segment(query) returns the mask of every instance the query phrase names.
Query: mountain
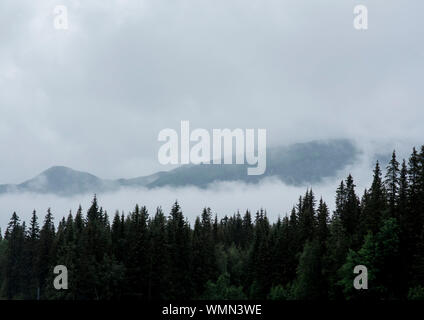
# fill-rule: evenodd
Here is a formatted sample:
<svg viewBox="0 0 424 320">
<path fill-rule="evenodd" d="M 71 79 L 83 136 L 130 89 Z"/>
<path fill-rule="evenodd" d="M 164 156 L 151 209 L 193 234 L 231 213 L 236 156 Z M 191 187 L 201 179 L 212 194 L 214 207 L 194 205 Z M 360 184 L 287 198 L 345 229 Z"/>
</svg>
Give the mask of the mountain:
<svg viewBox="0 0 424 320">
<path fill-rule="evenodd" d="M 241 181 L 249 183 L 256 183 L 265 177 L 275 176 L 285 183 L 292 185 L 300 185 L 319 182 L 325 178 L 334 176 L 337 172 L 355 161 L 360 152 L 350 140 L 338 139 L 339 140 L 319 141 L 315 141 L 304 143 L 299 143 L 284 147 L 272 148 L 267 151 L 267 168 L 265 173 L 260 176 L 247 175 L 247 171 L 248 165 L 188 165 L 177 168 L 162 175 L 146 186 L 150 188 L 166 186 L 173 186 L 194 185 L 200 187 L 205 187 L 209 184 L 216 181 Z"/>
<path fill-rule="evenodd" d="M 70 195 L 89 192 L 96 190 L 101 191 L 112 188 L 115 184 L 113 181 L 103 180 L 91 174 L 74 170 L 63 166 L 55 166 L 48 169 L 37 176 L 18 185 L 6 185 L 0 186 L 0 191 L 7 192 L 24 192 L 47 193 L 51 193 L 65 196 Z"/>
<path fill-rule="evenodd" d="M 141 187 L 152 188 L 168 186 L 177 187 L 190 185 L 205 188 L 212 182 L 221 181 L 241 181 L 249 183 L 257 183 L 263 178 L 273 176 L 290 185 L 300 185 L 320 182 L 325 178 L 335 176 L 338 171 L 355 162 L 360 152 L 350 140 L 340 139 L 325 141 L 315 141 L 268 149 L 267 154 L 267 169 L 264 175 L 258 176 L 247 176 L 247 165 L 187 165 L 168 171 L 157 172 L 151 175 L 127 179 L 109 180 L 100 178 L 89 173 L 78 171 L 62 166 L 54 166 L 35 177 L 20 184 L 14 185 L 0 185 L 0 193 L 19 192 L 49 193 L 64 196 L 87 193 L 94 193 L 114 191 L 122 187 Z"/>
</svg>

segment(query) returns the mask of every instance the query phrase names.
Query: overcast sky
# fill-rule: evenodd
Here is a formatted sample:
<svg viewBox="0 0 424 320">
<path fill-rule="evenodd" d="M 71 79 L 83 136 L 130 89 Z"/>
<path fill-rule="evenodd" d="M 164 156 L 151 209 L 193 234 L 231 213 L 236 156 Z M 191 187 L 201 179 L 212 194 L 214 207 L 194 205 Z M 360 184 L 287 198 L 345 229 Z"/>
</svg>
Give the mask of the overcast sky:
<svg viewBox="0 0 424 320">
<path fill-rule="evenodd" d="M 167 127 L 178 129 L 181 120 L 189 120 L 192 127 L 213 128 L 266 128 L 270 145 L 328 138 L 352 138 L 362 143 L 373 142 L 402 145 L 423 143 L 424 129 L 423 51 L 424 1 L 375 0 L 371 1 L 301 1 L 231 0 L 71 1 L 1 0 L 0 5 L 0 183 L 19 183 L 54 165 L 63 165 L 95 174 L 103 178 L 135 177 L 163 169 L 157 160 L 158 132 Z M 369 29 L 361 32 L 353 28 L 353 7 L 358 4 L 367 4 L 369 12 Z M 57 30 L 53 28 L 54 6 L 62 4 L 68 7 L 69 30 Z"/>
</svg>

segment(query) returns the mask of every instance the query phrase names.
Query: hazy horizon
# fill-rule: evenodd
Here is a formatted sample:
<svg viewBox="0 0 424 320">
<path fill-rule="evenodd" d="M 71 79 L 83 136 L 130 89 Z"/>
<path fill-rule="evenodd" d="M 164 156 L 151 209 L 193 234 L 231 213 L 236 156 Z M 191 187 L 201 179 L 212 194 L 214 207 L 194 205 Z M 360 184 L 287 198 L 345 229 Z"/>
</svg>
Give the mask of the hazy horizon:
<svg viewBox="0 0 424 320">
<path fill-rule="evenodd" d="M 371 160 L 372 155 L 391 153 L 395 148 L 401 157 L 408 157 L 412 147 L 423 144 L 424 92 L 421 87 L 424 64 L 422 35 L 424 2 L 376 1 L 366 3 L 369 13 L 369 29 L 360 31 L 353 28 L 353 9 L 357 2 L 352 0 L 315 2 L 300 0 L 153 1 L 97 0 L 86 2 L 75 0 L 66 1 L 68 28 L 64 30 L 54 28 L 56 1 L 4 0 L 0 4 L 0 184 L 18 184 L 57 164 L 93 174 L 104 179 L 132 178 L 171 169 L 158 162 L 158 133 L 165 128 L 178 129 L 182 120 L 189 120 L 192 128 L 215 129 L 262 128 L 267 130 L 267 146 L 287 145 L 298 142 L 341 138 L 354 140 Z M 129 211 L 136 203 L 143 204 L 143 196 L 153 211 L 157 205 L 170 205 L 180 195 L 183 207 L 197 215 L 205 205 L 230 215 L 236 210 L 268 208 L 273 218 L 290 210 L 307 186 L 296 188 L 273 182 L 262 183 L 259 192 L 245 185 L 217 186 L 208 190 L 184 189 L 162 189 L 145 191 L 144 196 L 131 191 L 99 196 L 101 203 L 112 215 L 116 209 Z M 49 205 L 58 216 L 63 211 L 75 210 L 81 201 L 87 209 L 91 195 L 84 195 L 81 200 L 28 195 L 0 195 L 0 225 L 3 229 L 14 210 L 24 219 L 36 207 L 41 218 Z M 359 195 L 369 183 L 371 172 L 368 164 L 359 163 L 353 169 Z M 331 207 L 337 183 L 349 173 L 348 168 L 339 176 L 318 186 Z"/>
<path fill-rule="evenodd" d="M 38 172 L 59 164 L 111 179 L 144 175 L 167 168 L 159 164 L 157 157 L 159 131 L 165 128 L 179 129 L 180 120 L 189 120 L 193 128 L 267 128 L 268 146 L 328 138 L 350 138 L 364 144 L 420 145 L 424 130 L 420 120 L 423 116 L 423 93 L 420 86 L 423 45 L 419 35 L 424 23 L 420 17 L 424 4 L 419 2 L 410 3 L 406 6 L 397 1 L 377 1 L 367 4 L 369 12 L 369 30 L 357 31 L 352 26 L 354 1 L 312 3 L 304 0 L 266 1 L 211 1 L 179 3 L 155 1 L 66 1 L 69 29 L 57 30 L 53 26 L 56 1 L 50 0 L 42 2 L 5 0 L 0 3 L 0 134 L 0 183 L 18 183 Z"/>
</svg>

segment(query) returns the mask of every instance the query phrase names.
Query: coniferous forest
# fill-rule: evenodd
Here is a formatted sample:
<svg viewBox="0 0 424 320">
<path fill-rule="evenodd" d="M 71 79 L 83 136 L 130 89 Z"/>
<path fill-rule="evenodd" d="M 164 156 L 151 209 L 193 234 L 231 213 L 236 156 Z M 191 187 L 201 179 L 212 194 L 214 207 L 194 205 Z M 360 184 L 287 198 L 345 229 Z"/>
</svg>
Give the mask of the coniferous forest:
<svg viewBox="0 0 424 320">
<path fill-rule="evenodd" d="M 424 299 L 424 146 L 418 151 L 414 148 L 408 160 L 398 161 L 394 151 L 390 162 L 381 167 L 376 162 L 371 186 L 365 191 L 356 190 L 354 178 L 350 175 L 341 182 L 335 193 L 335 210 L 331 214 L 323 199 L 316 199 L 313 191 L 308 189 L 288 215 L 272 223 L 268 220 L 266 211 L 236 213 L 232 216 L 217 217 L 206 207 L 191 227 L 177 201 L 168 214 L 159 208 L 153 213 L 138 205 L 127 215 L 117 212 L 111 218 L 99 205 L 95 196 L 87 213 L 80 208 L 55 224 L 50 209 L 41 222 L 34 210 L 31 221 L 23 222 L 14 212 L 5 231 L 0 237 L 0 297 L 4 299 L 133 299 L 148 300 L 201 299 L 344 300 Z M 69 273 L 69 289 L 56 291 L 53 286 L 55 265 L 65 265 Z M 353 270 L 356 265 L 365 265 L 368 270 L 368 290 L 356 290 L 353 285 L 354 276 Z"/>
</svg>

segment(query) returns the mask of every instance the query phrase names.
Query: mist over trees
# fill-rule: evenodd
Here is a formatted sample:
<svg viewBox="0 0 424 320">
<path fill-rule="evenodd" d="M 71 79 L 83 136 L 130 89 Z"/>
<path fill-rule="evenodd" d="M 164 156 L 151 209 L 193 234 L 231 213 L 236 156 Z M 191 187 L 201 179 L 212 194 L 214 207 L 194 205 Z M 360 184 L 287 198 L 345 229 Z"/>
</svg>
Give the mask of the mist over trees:
<svg viewBox="0 0 424 320">
<path fill-rule="evenodd" d="M 265 210 L 240 212 L 219 219 L 209 208 L 204 208 L 191 227 L 177 201 L 168 214 L 159 207 L 152 213 L 138 204 L 130 214 L 117 212 L 111 217 L 99 205 L 95 196 L 87 213 L 80 206 L 75 214 L 70 213 L 55 226 L 50 209 L 41 222 L 35 211 L 27 225 L 14 212 L 3 235 L 0 231 L 0 297 L 8 299 L 137 299 L 145 300 L 204 299 L 341 300 L 424 299 L 424 146 L 418 151 L 414 148 L 408 160 L 398 161 L 395 151 L 389 163 L 382 170 L 380 162 L 375 164 L 372 185 L 364 191 L 356 190 L 354 178 L 350 175 L 340 183 L 335 193 L 335 210 L 331 215 L 324 199 L 317 199 L 312 190 L 308 189 L 288 215 L 270 224 Z M 64 265 L 68 268 L 69 286 L 68 290 L 56 290 L 53 286 L 53 268 L 57 265 Z M 356 265 L 365 265 L 368 270 L 368 290 L 356 290 L 353 286 L 354 275 L 353 270 Z"/>
</svg>

